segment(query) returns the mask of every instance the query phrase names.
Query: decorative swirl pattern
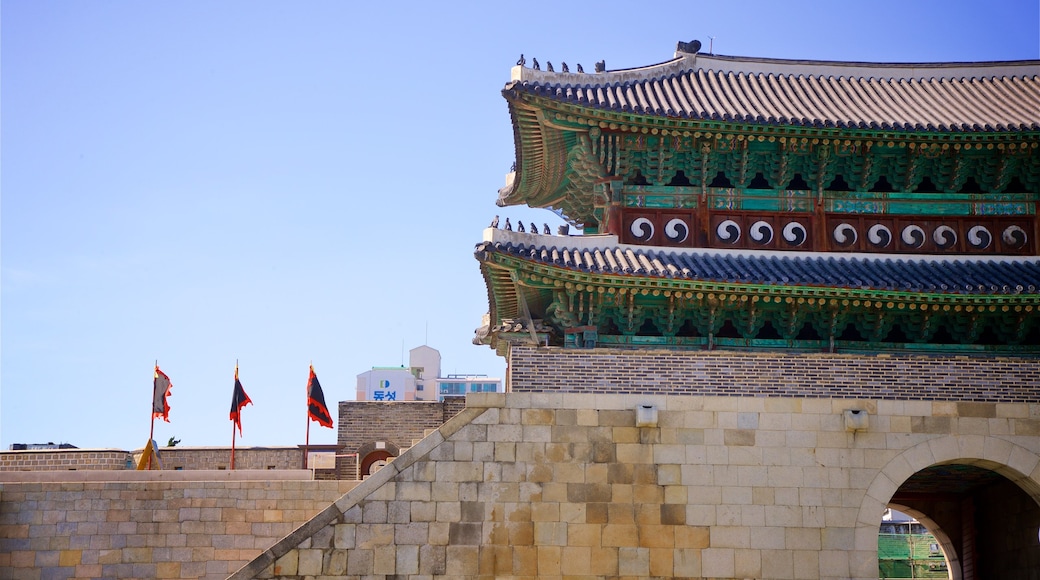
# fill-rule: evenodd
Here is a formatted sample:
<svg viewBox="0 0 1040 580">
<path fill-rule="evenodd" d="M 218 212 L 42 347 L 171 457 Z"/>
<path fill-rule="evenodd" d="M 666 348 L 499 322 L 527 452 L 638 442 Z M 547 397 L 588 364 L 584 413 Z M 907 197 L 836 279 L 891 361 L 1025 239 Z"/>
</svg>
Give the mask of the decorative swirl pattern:
<svg viewBox="0 0 1040 580">
<path fill-rule="evenodd" d="M 970 228 L 967 234 L 967 241 L 972 248 L 981 250 L 989 247 L 992 242 L 992 235 L 986 227 L 979 225 Z"/>
<path fill-rule="evenodd" d="M 855 227 L 848 223 L 843 222 L 834 228 L 832 236 L 835 242 L 842 247 L 848 247 L 856 243 L 858 236 Z"/>
<path fill-rule="evenodd" d="M 924 231 L 920 226 L 914 225 L 904 227 L 901 233 L 901 241 L 907 246 L 913 249 L 917 249 L 922 247 L 926 239 L 926 235 Z"/>
<path fill-rule="evenodd" d="M 637 241 L 646 242 L 652 238 L 654 234 L 654 227 L 652 222 L 648 218 L 640 217 L 633 221 L 630 227 L 630 232 Z"/>
<path fill-rule="evenodd" d="M 716 231 L 717 235 L 720 241 L 731 244 L 735 244 L 739 240 L 741 233 L 739 225 L 734 220 L 726 220 L 718 224 Z"/>
<path fill-rule="evenodd" d="M 942 250 L 948 249 L 955 245 L 957 241 L 957 234 L 950 226 L 942 225 L 934 229 L 932 237 L 937 247 Z"/>
<path fill-rule="evenodd" d="M 667 222 L 664 230 L 666 238 L 671 242 L 676 243 L 681 243 L 687 240 L 689 233 L 689 228 L 685 221 L 678 218 L 674 218 Z"/>
<path fill-rule="evenodd" d="M 784 239 L 790 246 L 801 246 L 807 239 L 807 229 L 800 223 L 795 221 L 789 223 L 783 228 L 782 233 Z"/>
<path fill-rule="evenodd" d="M 892 241 L 892 234 L 890 229 L 886 226 L 882 224 L 875 224 L 868 229 L 867 236 L 868 242 L 874 247 L 879 249 L 888 247 Z"/>
<path fill-rule="evenodd" d="M 749 235 L 753 241 L 760 245 L 768 245 L 773 239 L 773 228 L 768 222 L 760 220 L 755 222 L 749 229 Z"/>
<path fill-rule="evenodd" d="M 1028 238 L 1026 232 L 1020 227 L 1016 225 L 1011 225 L 1004 229 L 1002 236 L 1003 243 L 1009 247 L 1009 248 L 1017 250 L 1023 248 L 1026 244 Z"/>
</svg>

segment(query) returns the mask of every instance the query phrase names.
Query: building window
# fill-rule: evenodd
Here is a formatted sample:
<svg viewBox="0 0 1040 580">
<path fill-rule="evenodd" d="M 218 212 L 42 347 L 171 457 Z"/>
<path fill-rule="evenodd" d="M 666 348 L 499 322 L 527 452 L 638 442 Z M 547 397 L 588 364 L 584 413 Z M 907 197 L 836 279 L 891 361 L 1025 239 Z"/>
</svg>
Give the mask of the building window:
<svg viewBox="0 0 1040 580">
<path fill-rule="evenodd" d="M 455 382 L 445 382 L 440 384 L 440 394 L 445 395 L 458 395 L 465 394 L 465 383 Z"/>
</svg>

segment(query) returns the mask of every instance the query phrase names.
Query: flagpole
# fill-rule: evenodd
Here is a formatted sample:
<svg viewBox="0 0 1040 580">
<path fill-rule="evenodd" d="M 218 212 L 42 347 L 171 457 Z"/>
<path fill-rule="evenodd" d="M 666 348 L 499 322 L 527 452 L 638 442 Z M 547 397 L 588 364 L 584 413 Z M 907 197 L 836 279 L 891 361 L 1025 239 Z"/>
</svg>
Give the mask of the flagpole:
<svg viewBox="0 0 1040 580">
<path fill-rule="evenodd" d="M 302 468 L 307 470 L 307 460 L 309 452 L 309 438 L 310 418 L 308 414 L 306 417 L 307 424 L 304 450 L 302 462 Z M 308 407 L 308 413 L 309 411 L 309 405 Z"/>
<path fill-rule="evenodd" d="M 236 440 L 235 425 L 235 421 L 232 419 L 232 441 L 230 463 L 230 470 L 235 470 L 235 444 Z M 238 371 L 238 359 L 236 359 L 235 373 L 236 387 L 237 389 Z M 235 389 L 233 389 L 233 397 L 232 406 L 235 407 Z"/>
<path fill-rule="evenodd" d="M 305 414 L 306 428 L 305 443 L 302 461 L 302 469 L 307 469 L 307 462 L 309 451 L 309 431 L 310 427 L 309 402 L 310 374 L 309 374 L 307 384 L 305 388 L 306 392 L 305 403 Z M 313 371 L 313 364 L 311 360 L 309 372 Z"/>
<path fill-rule="evenodd" d="M 149 440 L 146 447 L 153 446 L 152 442 L 154 439 L 154 421 L 155 417 L 154 408 L 154 381 L 158 367 L 156 358 L 153 370 L 153 391 L 152 406 L 150 414 L 151 419 Z M 152 457 L 154 454 L 154 447 L 151 453 L 148 454 L 148 470 L 151 470 L 152 464 Z"/>
<path fill-rule="evenodd" d="M 232 420 L 232 436 L 233 434 L 231 450 L 230 466 L 230 470 L 235 470 L 235 440 L 236 442 L 235 424 Z"/>
</svg>

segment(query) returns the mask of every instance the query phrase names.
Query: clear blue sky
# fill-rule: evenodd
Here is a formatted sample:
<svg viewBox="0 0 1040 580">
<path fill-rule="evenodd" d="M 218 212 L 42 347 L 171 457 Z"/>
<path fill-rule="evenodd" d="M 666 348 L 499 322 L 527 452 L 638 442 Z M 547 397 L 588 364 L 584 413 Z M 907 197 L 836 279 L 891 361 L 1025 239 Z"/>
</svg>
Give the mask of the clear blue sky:
<svg viewBox="0 0 1040 580">
<path fill-rule="evenodd" d="M 825 1 L 513 2 L 185 2 L 4 0 L 0 5 L 0 196 L 2 223 L 2 366 L 0 370 L 0 445 L 54 441 L 85 447 L 140 448 L 148 437 L 152 366 L 156 358 L 173 381 L 171 422 L 156 424 L 156 439 L 181 438 L 184 445 L 229 445 L 231 426 L 228 417 L 236 358 L 244 386 L 255 404 L 243 409 L 244 445 L 294 445 L 304 442 L 306 367 L 313 362 L 330 404 L 353 398 L 357 375 L 375 366 L 399 365 L 408 349 L 426 343 L 442 352 L 444 373 L 504 374 L 504 360 L 470 341 L 487 307 L 487 293 L 471 250 L 494 214 L 556 226 L 558 218 L 545 210 L 495 207 L 494 202 L 515 155 L 506 103 L 499 93 L 520 53 L 546 62 L 591 65 L 602 58 L 612 70 L 671 59 L 676 41 L 698 39 L 719 54 L 784 58 L 897 62 L 1040 59 L 1040 9 L 1036 0 Z M 311 442 L 333 443 L 336 432 L 313 425 Z"/>
</svg>

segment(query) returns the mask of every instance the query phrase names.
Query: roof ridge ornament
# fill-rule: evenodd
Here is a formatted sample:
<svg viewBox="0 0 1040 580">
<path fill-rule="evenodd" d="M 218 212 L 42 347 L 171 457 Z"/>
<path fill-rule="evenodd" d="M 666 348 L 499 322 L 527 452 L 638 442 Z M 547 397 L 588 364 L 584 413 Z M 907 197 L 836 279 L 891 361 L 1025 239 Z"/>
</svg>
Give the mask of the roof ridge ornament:
<svg viewBox="0 0 1040 580">
<path fill-rule="evenodd" d="M 689 42 L 679 41 L 677 45 L 676 51 L 688 54 L 697 54 L 700 50 L 703 44 L 698 40 L 694 39 Z"/>
</svg>

